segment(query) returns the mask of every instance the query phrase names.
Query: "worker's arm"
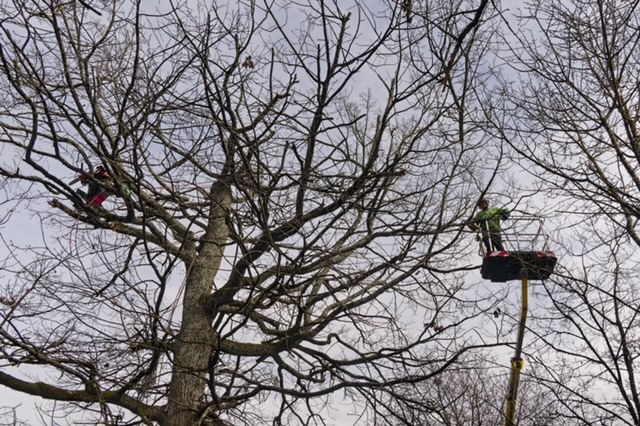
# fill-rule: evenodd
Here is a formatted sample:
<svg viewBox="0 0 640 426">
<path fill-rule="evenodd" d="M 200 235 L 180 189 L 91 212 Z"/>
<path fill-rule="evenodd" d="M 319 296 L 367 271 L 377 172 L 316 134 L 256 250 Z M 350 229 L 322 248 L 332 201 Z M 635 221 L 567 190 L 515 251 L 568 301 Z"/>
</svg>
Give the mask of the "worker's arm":
<svg viewBox="0 0 640 426">
<path fill-rule="evenodd" d="M 471 230 L 475 231 L 479 231 L 481 228 L 480 226 L 480 222 L 484 221 L 486 219 L 483 214 L 483 212 L 479 212 L 468 224 L 468 226 Z"/>
</svg>

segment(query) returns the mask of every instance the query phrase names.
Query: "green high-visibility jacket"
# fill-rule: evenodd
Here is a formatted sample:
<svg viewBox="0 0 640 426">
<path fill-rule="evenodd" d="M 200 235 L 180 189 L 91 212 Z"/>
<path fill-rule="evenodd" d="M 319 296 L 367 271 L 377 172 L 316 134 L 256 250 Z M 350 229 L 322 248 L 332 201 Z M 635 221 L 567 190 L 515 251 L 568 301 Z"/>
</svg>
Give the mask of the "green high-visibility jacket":
<svg viewBox="0 0 640 426">
<path fill-rule="evenodd" d="M 500 222 L 501 215 L 509 213 L 509 209 L 499 208 L 489 208 L 486 210 L 478 212 L 474 218 L 474 221 L 468 226 L 474 230 L 480 230 L 485 232 L 494 233 L 498 233 L 501 231 Z"/>
</svg>

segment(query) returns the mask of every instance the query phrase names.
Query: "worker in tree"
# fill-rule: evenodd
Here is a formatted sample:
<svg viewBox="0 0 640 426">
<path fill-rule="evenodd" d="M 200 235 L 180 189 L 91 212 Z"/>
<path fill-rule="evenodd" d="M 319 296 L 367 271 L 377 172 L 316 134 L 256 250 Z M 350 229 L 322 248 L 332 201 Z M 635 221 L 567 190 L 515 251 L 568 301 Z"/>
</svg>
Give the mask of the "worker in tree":
<svg viewBox="0 0 640 426">
<path fill-rule="evenodd" d="M 102 184 L 107 182 L 110 178 L 108 173 L 102 165 L 98 166 L 93 174 L 86 173 L 82 173 L 79 178 L 81 184 L 88 185 L 88 189 L 86 193 L 78 191 L 83 197 L 88 205 L 92 205 L 101 206 L 104 201 L 109 195 L 109 194 L 104 188 Z"/>
<path fill-rule="evenodd" d="M 477 239 L 482 239 L 488 253 L 494 251 L 503 251 L 500 219 L 505 220 L 509 218 L 509 210 L 502 208 L 489 208 L 489 200 L 482 198 L 477 204 L 480 210 L 468 226 L 475 231 L 480 231 L 480 235 Z"/>
</svg>

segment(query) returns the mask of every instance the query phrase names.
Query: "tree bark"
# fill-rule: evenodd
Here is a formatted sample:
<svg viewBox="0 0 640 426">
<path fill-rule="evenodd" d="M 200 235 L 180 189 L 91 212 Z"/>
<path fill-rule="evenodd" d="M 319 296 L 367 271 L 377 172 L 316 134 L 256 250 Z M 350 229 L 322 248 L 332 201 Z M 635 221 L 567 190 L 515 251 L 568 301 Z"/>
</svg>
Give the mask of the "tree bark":
<svg viewBox="0 0 640 426">
<path fill-rule="evenodd" d="M 223 181 L 218 181 L 211 187 L 211 204 L 207 230 L 202 238 L 197 256 L 189 269 L 186 280 L 181 327 L 180 331 L 174 343 L 173 375 L 168 395 L 167 414 L 164 425 L 190 425 L 196 423 L 202 409 L 205 396 L 208 363 L 216 344 L 212 326 L 212 317 L 206 308 L 206 301 L 212 290 L 215 277 L 218 271 L 229 232 L 226 222 L 226 218 L 231 202 L 231 195 L 228 185 Z M 224 424 L 218 422 L 208 424 Z"/>
</svg>

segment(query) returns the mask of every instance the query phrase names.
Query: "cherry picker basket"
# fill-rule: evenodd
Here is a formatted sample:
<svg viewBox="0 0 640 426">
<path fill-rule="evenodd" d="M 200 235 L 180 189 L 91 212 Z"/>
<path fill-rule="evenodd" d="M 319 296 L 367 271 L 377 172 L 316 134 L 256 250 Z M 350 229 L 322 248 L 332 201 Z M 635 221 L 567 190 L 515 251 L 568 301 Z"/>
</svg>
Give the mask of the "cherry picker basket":
<svg viewBox="0 0 640 426">
<path fill-rule="evenodd" d="M 494 250 L 488 251 L 481 243 L 481 250 L 483 257 L 481 272 L 482 278 L 497 282 L 503 282 L 520 279 L 524 273 L 531 280 L 541 280 L 549 278 L 553 271 L 557 262 L 557 258 L 554 252 L 549 249 L 548 236 L 544 231 L 544 222 L 542 218 L 534 215 L 514 215 L 508 220 L 502 223 L 502 245 L 505 250 Z"/>
</svg>

